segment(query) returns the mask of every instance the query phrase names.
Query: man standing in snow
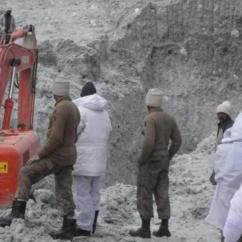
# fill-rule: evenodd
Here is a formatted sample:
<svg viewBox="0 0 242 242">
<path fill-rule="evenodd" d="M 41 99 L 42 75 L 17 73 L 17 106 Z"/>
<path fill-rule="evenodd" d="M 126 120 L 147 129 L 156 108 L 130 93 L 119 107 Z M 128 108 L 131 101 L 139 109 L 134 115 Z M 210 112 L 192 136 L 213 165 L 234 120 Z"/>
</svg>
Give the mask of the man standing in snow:
<svg viewBox="0 0 242 242">
<path fill-rule="evenodd" d="M 158 215 L 161 220 L 160 228 L 152 234 L 158 237 L 171 236 L 168 226 L 168 222 L 170 217 L 170 205 L 168 192 L 169 188 L 169 179 L 168 175 L 169 171 L 169 162 L 179 149 L 181 145 L 181 137 L 179 129 L 175 120 L 169 115 L 163 111 L 161 107 L 162 101 L 162 93 L 158 88 L 148 90 L 146 98 L 146 104 L 148 109 L 148 113 L 145 119 L 144 141 L 141 155 L 138 162 L 137 200 L 137 206 L 142 222 L 142 227 L 135 231 L 131 230 L 129 235 L 136 237 L 149 238 L 151 237 L 150 226 L 150 221 L 153 216 L 153 196 L 154 194 Z"/>
<path fill-rule="evenodd" d="M 217 183 L 213 198 L 210 207 L 208 215 L 206 218 L 206 221 L 217 228 L 223 231 L 227 218 L 230 207 L 230 203 L 235 193 L 239 188 L 242 182 L 242 112 L 237 117 L 234 124 L 231 129 L 227 129 L 223 136 L 221 143 L 217 147 L 214 164 L 215 178 L 216 183 Z M 221 241 L 224 241 L 224 238 L 222 237 Z"/>
<path fill-rule="evenodd" d="M 224 102 L 217 106 L 216 112 L 218 120 L 219 120 L 218 124 L 217 137 L 216 146 L 221 143 L 223 136 L 224 132 L 228 129 L 232 127 L 234 122 L 231 118 L 231 103 L 228 101 L 224 101 Z M 210 177 L 210 182 L 214 185 L 216 185 L 216 183 L 214 179 L 214 170 L 212 174 Z"/>
<path fill-rule="evenodd" d="M 22 168 L 20 173 L 18 189 L 16 193 L 16 198 L 13 202 L 11 215 L 7 218 L 0 218 L 0 226 L 6 226 L 11 224 L 13 218 L 25 218 L 26 203 L 29 198 L 31 186 L 45 177 L 53 173 L 55 177 L 55 189 L 58 208 L 59 208 L 63 216 L 63 225 L 61 231 L 51 233 L 51 236 L 55 239 L 70 239 L 75 231 L 76 222 L 74 218 L 74 211 L 75 207 L 72 194 L 72 172 L 73 166 L 76 160 L 76 150 L 75 143 L 77 139 L 77 130 L 80 120 L 80 113 L 69 97 L 69 82 L 55 82 L 53 86 L 53 91 L 55 102 L 55 109 L 50 117 L 47 135 L 47 140 L 45 144 L 39 152 L 39 159 Z"/>
<path fill-rule="evenodd" d="M 75 211 L 78 228 L 76 232 L 76 236 L 89 236 L 95 232 L 98 215 L 99 211 L 100 191 L 103 176 L 105 175 L 108 149 L 108 142 L 111 129 L 111 124 L 108 113 L 106 110 L 107 101 L 102 97 L 96 93 L 96 89 L 92 82 L 88 82 L 83 88 L 81 92 L 81 97 L 73 101 L 77 105 L 82 117 L 82 123 L 79 127 L 79 133 L 81 133 L 78 138 L 77 147 L 78 158 L 73 171 L 73 190 L 74 200 L 76 207 Z"/>
</svg>

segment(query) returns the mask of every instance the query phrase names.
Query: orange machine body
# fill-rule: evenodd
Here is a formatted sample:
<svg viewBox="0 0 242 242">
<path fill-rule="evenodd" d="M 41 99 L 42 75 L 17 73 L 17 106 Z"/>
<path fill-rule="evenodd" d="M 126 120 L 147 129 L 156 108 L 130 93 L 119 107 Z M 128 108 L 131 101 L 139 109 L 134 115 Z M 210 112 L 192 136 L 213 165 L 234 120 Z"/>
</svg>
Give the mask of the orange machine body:
<svg viewBox="0 0 242 242">
<path fill-rule="evenodd" d="M 32 157 L 36 154 L 37 150 L 38 137 L 34 131 L 17 132 L 15 131 L 8 131 L 1 133 L 0 140 L 0 206 L 5 207 L 10 206 L 15 195 L 17 187 L 19 174 L 20 170 L 30 159 Z"/>
<path fill-rule="evenodd" d="M 38 53 L 36 40 L 33 25 L 31 28 L 26 30 L 21 44 L 14 43 L 14 37 L 7 43 L 0 43 L 0 105 L 4 107 L 4 112 L 3 117 L 0 118 L 2 122 L 2 127 L 0 130 L 0 207 L 10 206 L 14 197 L 17 187 L 19 174 L 22 167 L 36 155 L 39 145 L 37 134 L 33 130 L 34 103 L 35 99 L 36 71 L 37 72 Z M 17 118 L 16 127 L 13 127 L 12 116 L 12 112 L 16 101 L 17 105 Z M 15 89 L 18 89 L 18 96 L 17 101 L 13 98 Z M 6 98 L 6 92 L 8 95 Z"/>
</svg>

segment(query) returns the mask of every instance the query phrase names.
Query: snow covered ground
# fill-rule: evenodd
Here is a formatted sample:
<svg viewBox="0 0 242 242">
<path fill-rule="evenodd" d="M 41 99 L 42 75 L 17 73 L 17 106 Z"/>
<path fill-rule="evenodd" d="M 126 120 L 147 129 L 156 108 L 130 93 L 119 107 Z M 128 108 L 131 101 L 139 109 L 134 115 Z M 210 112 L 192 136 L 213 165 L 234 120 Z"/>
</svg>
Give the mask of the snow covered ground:
<svg viewBox="0 0 242 242">
<path fill-rule="evenodd" d="M 190 154 L 177 156 L 172 162 L 170 176 L 170 193 L 172 212 L 172 217 L 170 221 L 170 225 L 172 237 L 168 239 L 164 238 L 160 239 L 153 237 L 150 241 L 187 242 L 219 242 L 219 232 L 204 221 L 213 192 L 213 187 L 209 184 L 208 180 L 211 170 L 214 146 L 213 145 L 215 137 L 213 135 L 199 144 L 197 150 Z M 127 185 L 119 183 L 102 191 L 101 206 L 101 211 L 97 233 L 93 236 L 89 238 L 76 237 L 73 241 L 130 241 L 144 241 L 146 240 L 133 238 L 128 235 L 128 230 L 140 226 L 140 220 L 136 208 L 136 187 L 131 185 Z M 35 195 L 37 199 L 37 204 L 32 199 L 28 203 L 26 215 L 26 221 L 20 220 L 15 220 L 11 226 L 6 228 L 0 228 L 0 242 L 40 242 L 53 241 L 47 233 L 52 229 L 57 229 L 61 224 L 61 219 L 57 211 L 54 207 L 55 201 L 53 191 L 41 188 L 35 191 Z M 156 229 L 159 222 L 156 215 L 152 222 L 152 230 Z M 10 210 L 0 210 L 0 215 L 6 215 Z"/>
</svg>

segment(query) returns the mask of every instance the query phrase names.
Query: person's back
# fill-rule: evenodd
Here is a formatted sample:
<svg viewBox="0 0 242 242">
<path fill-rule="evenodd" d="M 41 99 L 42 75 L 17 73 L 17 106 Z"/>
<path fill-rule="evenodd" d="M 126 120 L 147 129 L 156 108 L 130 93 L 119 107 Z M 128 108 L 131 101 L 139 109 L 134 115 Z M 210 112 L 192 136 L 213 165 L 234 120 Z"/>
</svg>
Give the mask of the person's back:
<svg viewBox="0 0 242 242">
<path fill-rule="evenodd" d="M 77 130 L 76 128 L 79 121 L 79 114 L 76 107 L 72 102 L 71 100 L 66 100 L 59 104 L 58 110 L 59 109 L 62 109 L 65 113 L 67 119 L 66 120 L 65 128 L 64 132 L 64 136 L 65 138 L 62 142 L 63 147 L 75 146 L 76 138 L 76 134 Z M 72 125 L 75 124 L 77 125 Z"/>
<path fill-rule="evenodd" d="M 107 102 L 104 98 L 96 94 L 96 89 L 93 83 L 89 82 L 82 88 L 81 97 L 73 101 L 79 109 L 83 121 L 78 130 L 79 136 L 77 143 L 77 152 L 78 154 L 77 161 L 74 167 L 73 174 L 73 191 L 76 208 L 75 212 L 76 214 L 78 229 L 77 234 L 81 236 L 90 236 L 91 232 L 94 233 L 96 229 L 97 220 L 99 212 L 100 192 L 102 181 L 102 177 L 105 173 L 106 167 L 108 148 L 108 141 L 111 128 L 111 124 L 108 113 L 105 109 Z"/>
<path fill-rule="evenodd" d="M 152 234 L 158 237 L 164 237 L 162 236 L 170 237 L 171 235 L 168 227 L 168 223 L 170 216 L 169 187 L 169 166 L 171 158 L 173 157 L 180 148 L 182 140 L 180 132 L 175 120 L 169 115 L 162 110 L 162 91 L 156 88 L 149 90 L 146 96 L 146 104 L 148 112 L 144 120 L 144 139 L 141 154 L 138 163 L 137 192 L 137 208 L 141 218 L 142 224 L 140 228 L 136 230 L 130 230 L 129 234 L 134 237 L 151 238 L 150 225 L 151 218 L 153 217 L 153 198 L 154 196 L 157 207 L 157 212 L 161 222 L 159 229 Z"/>
<path fill-rule="evenodd" d="M 50 118 L 50 123 L 47 134 L 48 140 L 47 144 L 41 152 L 45 154 L 49 150 L 53 150 L 49 155 L 53 162 L 63 166 L 73 165 L 76 160 L 76 148 L 75 144 L 77 137 L 77 128 L 80 118 L 78 110 L 69 98 L 65 98 L 59 102 L 55 106 L 55 110 Z M 63 127 L 63 132 L 60 132 L 59 127 Z M 55 147 L 54 149 L 51 147 Z"/>
<path fill-rule="evenodd" d="M 177 147 L 177 151 L 180 146 L 180 134 L 177 128 L 177 125 L 175 121 L 170 115 L 165 112 L 161 110 L 157 109 L 147 115 L 145 119 L 145 122 L 149 121 L 150 122 L 154 122 L 156 129 L 155 138 L 155 142 L 151 157 L 150 159 L 153 160 L 159 160 L 161 156 L 170 156 L 169 151 L 169 143 L 171 139 L 173 141 L 172 145 Z M 173 154 L 170 155 L 173 156 Z"/>
<path fill-rule="evenodd" d="M 84 175 L 99 176 L 104 174 L 106 169 L 107 151 L 107 144 L 109 136 L 111 129 L 111 124 L 108 113 L 105 109 L 106 105 L 106 100 L 97 94 L 89 95 L 88 96 L 82 97 L 73 102 L 77 105 L 85 123 L 85 127 L 83 132 L 79 137 L 77 143 L 77 150 L 78 156 L 76 164 L 74 168 L 73 174 Z"/>
<path fill-rule="evenodd" d="M 49 175 L 53 174 L 55 178 L 55 191 L 57 206 L 63 217 L 62 227 L 60 231 L 54 231 L 50 232 L 51 237 L 55 239 L 66 239 L 71 240 L 76 234 L 76 221 L 74 218 L 74 213 L 75 207 L 72 192 L 72 176 L 73 164 L 75 163 L 76 153 L 75 145 L 74 144 L 77 139 L 77 130 L 80 120 L 80 114 L 78 109 L 70 100 L 70 82 L 55 81 L 53 85 L 53 95 L 55 102 L 55 107 L 50 117 L 47 134 L 47 139 L 45 143 L 38 153 L 38 159 L 31 162 L 22 168 L 19 177 L 18 189 L 15 196 L 16 198 L 13 202 L 11 215 L 7 218 L 0 218 L 0 226 L 9 226 L 11 223 L 13 218 L 25 218 L 26 203 L 30 197 L 31 186 L 45 177 Z"/>
</svg>

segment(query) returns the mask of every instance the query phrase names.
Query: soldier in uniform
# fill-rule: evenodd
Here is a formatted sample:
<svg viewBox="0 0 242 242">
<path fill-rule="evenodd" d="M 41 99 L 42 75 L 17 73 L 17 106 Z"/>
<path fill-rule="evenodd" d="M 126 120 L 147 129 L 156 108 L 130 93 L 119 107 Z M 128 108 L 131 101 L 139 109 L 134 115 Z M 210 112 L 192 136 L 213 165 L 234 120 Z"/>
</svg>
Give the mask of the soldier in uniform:
<svg viewBox="0 0 242 242">
<path fill-rule="evenodd" d="M 9 217 L 0 219 L 0 226 L 10 225 L 13 218 L 20 218 L 24 219 L 25 215 L 26 203 L 29 198 L 31 186 L 45 177 L 53 173 L 55 177 L 55 188 L 57 204 L 63 216 L 63 225 L 61 231 L 51 233 L 51 236 L 55 239 L 69 239 L 75 234 L 76 222 L 74 218 L 74 214 L 75 206 L 73 201 L 72 188 L 72 172 L 73 166 L 76 160 L 76 149 L 75 144 L 77 140 L 77 130 L 80 120 L 80 114 L 78 108 L 72 102 L 69 96 L 69 82 L 55 82 L 53 86 L 53 91 L 55 102 L 56 100 L 54 111 L 50 117 L 46 143 L 39 152 L 39 159 L 31 162 L 30 164 L 22 168 L 20 174 L 18 187 L 15 200 L 13 201 L 11 214 Z"/>
<path fill-rule="evenodd" d="M 148 109 L 148 113 L 145 119 L 144 139 L 142 151 L 138 163 L 137 199 L 137 208 L 142 221 L 142 226 L 137 230 L 131 230 L 129 235 L 136 237 L 149 238 L 151 237 L 150 226 L 150 221 L 153 216 L 153 196 L 154 194 L 158 215 L 161 222 L 159 229 L 152 234 L 158 237 L 166 236 L 168 237 L 171 235 L 168 227 L 168 223 L 170 216 L 170 205 L 168 192 L 169 188 L 169 180 L 168 176 L 169 170 L 169 163 L 172 158 L 179 149 L 181 145 L 181 135 L 175 120 L 169 115 L 163 111 L 161 107 L 162 101 L 162 93 L 158 88 L 148 90 L 146 98 L 146 104 Z"/>
</svg>

